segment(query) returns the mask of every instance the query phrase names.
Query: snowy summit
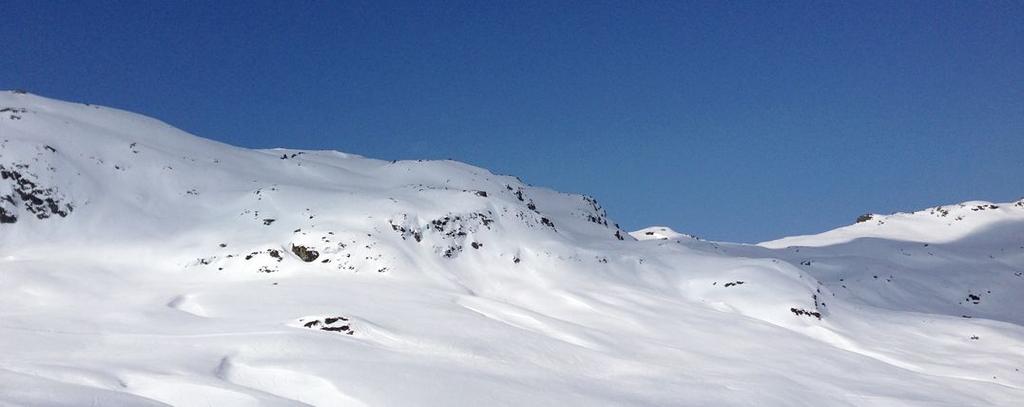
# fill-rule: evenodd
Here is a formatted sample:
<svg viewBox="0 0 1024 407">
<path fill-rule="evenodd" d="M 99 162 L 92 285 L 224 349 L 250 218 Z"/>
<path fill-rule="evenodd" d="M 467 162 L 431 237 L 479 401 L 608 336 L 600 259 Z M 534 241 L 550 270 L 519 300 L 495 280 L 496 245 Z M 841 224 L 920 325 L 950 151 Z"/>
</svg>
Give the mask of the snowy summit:
<svg viewBox="0 0 1024 407">
<path fill-rule="evenodd" d="M 908 214 L 865 215 L 856 224 L 823 233 L 751 245 L 704 241 L 659 226 L 627 234 L 590 196 L 560 193 L 454 161 L 384 161 L 331 151 L 249 150 L 193 136 L 157 120 L 110 108 L 53 100 L 21 92 L 0 92 L 0 405 L 351 406 L 676 406 L 680 405 L 765 406 L 1024 405 L 1024 202 L 947 204 Z"/>
<path fill-rule="evenodd" d="M 668 227 L 662 226 L 653 226 L 638 230 L 630 233 L 631 236 L 638 240 L 652 240 L 657 239 L 661 240 L 676 239 L 696 239 L 696 237 L 689 235 L 677 232 Z"/>
</svg>

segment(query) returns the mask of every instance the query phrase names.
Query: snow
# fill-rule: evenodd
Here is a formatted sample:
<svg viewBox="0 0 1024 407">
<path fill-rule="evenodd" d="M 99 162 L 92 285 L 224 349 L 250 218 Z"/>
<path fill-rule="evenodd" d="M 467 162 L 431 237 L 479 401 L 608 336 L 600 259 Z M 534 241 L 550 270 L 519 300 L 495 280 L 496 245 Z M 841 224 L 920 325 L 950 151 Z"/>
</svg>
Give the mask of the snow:
<svg viewBox="0 0 1024 407">
<path fill-rule="evenodd" d="M 695 239 L 696 237 L 674 231 L 670 227 L 660 226 L 652 226 L 628 233 L 634 238 L 638 240 L 653 240 L 658 239 L 662 240 L 686 238 Z"/>
<path fill-rule="evenodd" d="M 970 202 L 906 214 L 874 215 L 870 220 L 824 233 L 750 245 L 705 241 L 661 227 L 622 232 L 594 198 L 529 186 L 516 179 L 453 161 L 382 161 L 332 151 L 248 150 L 196 137 L 150 118 L 110 108 L 65 102 L 22 93 L 0 91 L 0 220 L 0 370 L 0 405 L 326 405 L 531 405 L 644 406 L 679 405 L 768 406 L 917 405 L 1019 405 L 1024 399 L 1024 203 Z"/>
<path fill-rule="evenodd" d="M 1017 202 L 1000 204 L 984 201 L 970 201 L 952 205 L 938 206 L 910 213 L 898 213 L 890 215 L 869 214 L 867 219 L 852 225 L 825 232 L 817 235 L 789 237 L 759 244 L 764 247 L 779 248 L 791 246 L 822 246 L 846 243 L 856 239 L 877 238 L 889 240 L 929 243 L 948 243 L 965 239 L 989 238 L 994 244 L 1011 237 L 1006 233 L 1020 232 L 1019 223 L 1024 221 L 1024 198 Z"/>
</svg>

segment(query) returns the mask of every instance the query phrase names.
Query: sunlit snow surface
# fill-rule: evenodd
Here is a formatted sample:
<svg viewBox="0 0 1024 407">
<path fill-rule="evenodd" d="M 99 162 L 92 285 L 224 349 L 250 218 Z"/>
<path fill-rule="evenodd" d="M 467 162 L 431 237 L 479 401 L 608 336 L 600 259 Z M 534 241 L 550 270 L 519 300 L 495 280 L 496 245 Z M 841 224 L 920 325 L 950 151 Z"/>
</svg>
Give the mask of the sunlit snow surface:
<svg viewBox="0 0 1024 407">
<path fill-rule="evenodd" d="M 1024 203 L 969 202 L 905 214 L 880 216 L 826 233 L 749 245 L 705 241 L 664 228 L 622 232 L 594 199 L 525 185 L 515 178 L 452 161 L 380 161 L 331 151 L 247 150 L 192 136 L 152 119 L 114 109 L 56 101 L 28 94 L 1 92 L 0 101 L 0 341 L 0 405 L 363 406 L 597 406 L 734 405 L 783 406 L 1024 405 Z"/>
</svg>

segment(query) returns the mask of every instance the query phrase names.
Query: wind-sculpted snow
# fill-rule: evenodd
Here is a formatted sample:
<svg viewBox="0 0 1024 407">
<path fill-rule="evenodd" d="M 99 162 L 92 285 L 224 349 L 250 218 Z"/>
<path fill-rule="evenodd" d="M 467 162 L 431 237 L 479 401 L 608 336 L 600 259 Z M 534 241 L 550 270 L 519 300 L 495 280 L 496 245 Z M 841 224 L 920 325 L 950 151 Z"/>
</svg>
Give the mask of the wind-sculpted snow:
<svg viewBox="0 0 1024 407">
<path fill-rule="evenodd" d="M 0 91 L 0 405 L 539 405 L 635 406 L 688 405 L 1015 405 L 1024 403 L 1024 299 L 1024 203 L 948 205 L 913 214 L 863 217 L 860 223 L 817 236 L 791 238 L 755 246 L 705 241 L 661 226 L 626 234 L 594 197 L 555 192 L 454 161 L 382 161 L 332 151 L 248 150 L 192 136 L 158 121 L 115 109 L 56 101 L 28 94 Z"/>
</svg>

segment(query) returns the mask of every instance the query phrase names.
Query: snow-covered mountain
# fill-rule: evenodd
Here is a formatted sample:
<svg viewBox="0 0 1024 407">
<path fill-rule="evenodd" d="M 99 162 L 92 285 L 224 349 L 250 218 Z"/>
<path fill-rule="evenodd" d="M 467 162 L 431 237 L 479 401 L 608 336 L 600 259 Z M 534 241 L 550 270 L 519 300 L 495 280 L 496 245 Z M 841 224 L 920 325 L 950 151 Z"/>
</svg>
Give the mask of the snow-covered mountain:
<svg viewBox="0 0 1024 407">
<path fill-rule="evenodd" d="M 1021 405 L 1024 399 L 1024 203 L 967 202 L 906 214 L 864 216 L 863 222 L 828 232 L 750 245 L 710 242 L 660 227 L 628 233 L 619 228 L 595 199 L 526 185 L 517 179 L 453 161 L 382 161 L 331 151 L 249 150 L 195 137 L 156 120 L 115 109 L 58 101 L 20 92 L 0 93 L 0 405 L 320 405 L 324 406 L 493 405 L 724 405 Z"/>
</svg>

